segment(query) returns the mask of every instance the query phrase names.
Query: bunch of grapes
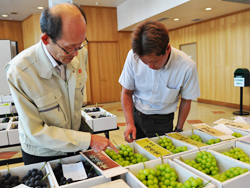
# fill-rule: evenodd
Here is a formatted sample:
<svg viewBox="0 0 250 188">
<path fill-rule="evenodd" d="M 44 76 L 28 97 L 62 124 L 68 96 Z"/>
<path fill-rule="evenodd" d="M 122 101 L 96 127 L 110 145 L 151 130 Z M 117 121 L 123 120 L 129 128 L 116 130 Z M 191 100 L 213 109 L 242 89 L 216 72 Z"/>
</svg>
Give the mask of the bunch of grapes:
<svg viewBox="0 0 250 188">
<path fill-rule="evenodd" d="M 7 188 L 14 187 L 20 184 L 19 179 L 19 177 L 17 176 L 12 176 L 11 173 L 8 172 L 4 174 L 0 177 L 0 187 L 3 188 Z"/>
<path fill-rule="evenodd" d="M 191 139 L 202 143 L 202 141 L 199 135 L 192 134 L 192 136 L 188 138 L 192 138 Z"/>
<path fill-rule="evenodd" d="M 156 165 L 156 170 L 149 168 L 145 168 L 140 170 L 138 175 L 136 176 L 142 183 L 150 188 L 160 188 L 158 187 L 165 188 L 190 188 L 194 188 L 202 186 L 203 182 L 202 178 L 197 178 L 191 177 L 183 183 L 179 182 L 178 181 L 178 177 L 176 172 L 174 168 L 171 168 L 169 164 L 163 164 L 159 165 Z"/>
<path fill-rule="evenodd" d="M 28 170 L 28 171 L 24 177 L 23 175 L 22 182 L 22 183 L 29 187 L 44 188 L 48 187 L 47 186 L 47 185 L 44 181 L 48 174 L 45 177 L 42 171 L 42 169 L 39 170 L 35 168 L 31 169 L 33 170 Z"/>
<path fill-rule="evenodd" d="M 128 166 L 130 165 L 148 161 L 148 159 L 144 157 L 140 154 L 136 154 L 134 153 L 132 148 L 128 145 L 121 144 L 119 148 L 118 147 L 119 153 L 120 154 L 115 153 L 114 151 L 110 149 L 106 149 L 105 152 L 110 158 L 120 165 L 124 167 L 124 166 Z"/>
<path fill-rule="evenodd" d="M 96 112 L 100 111 L 100 108 L 99 107 L 95 107 L 91 110 L 92 109 L 84 109 L 84 112 L 88 113 L 91 112 Z"/>
<path fill-rule="evenodd" d="M 188 160 L 184 161 L 185 163 L 202 172 L 209 175 L 214 175 L 218 174 L 219 169 L 217 165 L 217 162 L 214 156 L 209 152 L 205 151 L 200 151 L 202 152 L 198 152 L 195 158 L 195 160 Z"/>
<path fill-rule="evenodd" d="M 182 146 L 175 147 L 173 144 L 171 139 L 166 137 L 165 137 L 160 138 L 159 136 L 158 144 L 162 147 L 163 147 L 168 150 L 175 154 L 176 153 L 178 153 L 189 150 L 187 148 L 187 146 L 180 147 Z"/>
<path fill-rule="evenodd" d="M 216 179 L 217 179 L 217 180 L 222 182 L 225 181 L 234 177 L 242 174 L 248 172 L 248 169 L 246 168 L 242 169 L 241 167 L 232 167 L 228 170 L 227 170 L 224 172 L 220 174 L 215 174 L 217 175 L 211 176 Z"/>
<path fill-rule="evenodd" d="M 246 163 L 250 164 L 250 160 L 247 154 L 240 148 L 235 147 L 235 148 L 230 149 L 229 152 L 225 152 L 221 153 L 223 154 L 230 157 L 241 161 Z"/>
<path fill-rule="evenodd" d="M 244 136 L 240 133 L 237 133 L 235 132 L 231 135 L 237 138 Z"/>
<path fill-rule="evenodd" d="M 58 183 L 60 184 L 58 185 L 64 185 L 68 184 L 73 183 L 73 182 L 72 178 L 65 179 L 67 178 L 63 176 L 62 164 L 60 161 L 53 170 L 54 173 Z M 98 174 L 90 163 L 86 161 L 87 162 L 82 161 L 84 167 L 88 178 L 90 178 L 98 176 Z"/>
<path fill-rule="evenodd" d="M 215 144 L 220 142 L 222 141 L 218 138 L 216 139 L 211 139 L 206 142 L 207 145 L 210 145 Z"/>
</svg>

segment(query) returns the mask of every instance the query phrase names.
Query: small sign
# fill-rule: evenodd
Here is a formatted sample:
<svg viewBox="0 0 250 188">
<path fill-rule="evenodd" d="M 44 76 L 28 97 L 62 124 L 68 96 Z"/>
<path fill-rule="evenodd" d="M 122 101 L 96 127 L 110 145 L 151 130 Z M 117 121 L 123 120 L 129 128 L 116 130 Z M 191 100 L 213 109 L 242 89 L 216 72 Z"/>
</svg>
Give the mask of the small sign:
<svg viewBox="0 0 250 188">
<path fill-rule="evenodd" d="M 157 144 L 153 142 L 147 138 L 143 138 L 145 139 L 136 140 L 135 142 L 150 153 L 156 157 L 160 157 L 162 154 L 162 156 L 167 155 L 173 154 L 171 152 L 165 149 L 164 149 Z"/>
<path fill-rule="evenodd" d="M 92 150 L 90 150 L 82 153 L 88 158 L 97 166 L 102 170 L 104 170 L 102 171 L 110 169 L 116 167 L 120 166 L 116 163 L 106 155 L 104 155 L 104 154 L 100 152 L 101 153 L 97 153 Z"/>
<path fill-rule="evenodd" d="M 236 77 L 238 78 L 234 78 L 234 86 L 237 87 L 245 87 L 245 78 Z"/>
<path fill-rule="evenodd" d="M 196 146 L 196 147 L 200 147 L 207 146 L 207 144 L 202 143 L 191 139 L 191 138 L 186 137 L 178 133 L 168 133 L 167 135 L 171 137 L 186 143 Z"/>
<path fill-rule="evenodd" d="M 77 162 L 79 163 L 69 164 L 62 164 L 62 168 L 64 177 L 67 179 L 72 178 L 73 182 L 74 181 L 82 180 L 87 178 L 87 175 L 84 167 L 82 162 Z"/>
<path fill-rule="evenodd" d="M 218 124 L 223 124 L 227 126 L 229 126 L 235 128 L 246 130 L 249 130 L 250 129 L 250 125 L 248 124 L 238 122 L 232 121 L 234 120 L 230 120 L 224 119 L 223 118 L 213 123 Z"/>
</svg>

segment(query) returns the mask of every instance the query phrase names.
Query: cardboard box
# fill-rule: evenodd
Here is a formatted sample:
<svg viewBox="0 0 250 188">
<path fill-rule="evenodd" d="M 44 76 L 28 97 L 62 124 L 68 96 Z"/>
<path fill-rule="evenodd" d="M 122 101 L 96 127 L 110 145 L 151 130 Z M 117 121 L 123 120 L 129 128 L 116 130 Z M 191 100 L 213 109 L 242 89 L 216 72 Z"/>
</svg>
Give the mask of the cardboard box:
<svg viewBox="0 0 250 188">
<path fill-rule="evenodd" d="M 210 135 L 198 130 L 187 130 L 189 131 L 180 132 L 178 133 L 186 137 L 191 137 L 192 135 L 192 131 L 193 133 L 194 134 L 200 136 L 200 137 L 202 140 L 202 142 L 206 144 L 207 141 L 213 139 L 217 139 L 217 137 Z M 211 145 L 204 146 L 200 147 L 200 149 L 204 149 L 208 148 L 212 146 L 221 144 L 225 142 L 228 142 L 226 141 L 221 141 L 221 142 Z M 167 136 L 169 135 L 167 134 L 166 133 L 167 137 L 169 137 L 171 136 Z"/>
<path fill-rule="evenodd" d="M 133 188 L 145 188 L 148 187 L 144 185 L 140 180 L 136 178 L 136 175 L 138 175 L 140 169 L 144 169 L 144 165 L 140 163 L 129 168 L 130 172 L 127 173 L 121 177 L 127 184 Z M 180 165 L 168 159 L 163 159 L 164 163 L 168 163 L 172 169 L 173 168 L 174 168 L 178 177 L 177 181 L 183 183 L 191 177 L 198 178 L 198 177 L 202 179 L 203 179 L 203 184 L 209 182 L 196 174 L 184 168 Z M 161 164 L 162 164 L 161 159 L 156 159 L 151 161 L 145 162 L 146 169 L 147 168 L 151 168 L 155 170 L 156 170 L 156 165 Z M 215 188 L 215 185 L 214 185 L 210 183 L 204 187 L 208 188 Z"/>
<path fill-rule="evenodd" d="M 0 146 L 2 146 L 9 145 L 8 134 L 7 133 L 8 123 L 0 123 Z M 6 130 L 1 130 L 4 129 Z"/>
<path fill-rule="evenodd" d="M 58 158 L 57 160 L 49 161 L 48 163 L 48 167 L 49 171 L 53 177 L 53 182 L 55 182 L 55 187 L 59 187 L 68 188 L 68 187 L 72 188 L 76 188 L 89 187 L 98 185 L 112 181 L 111 180 L 111 178 L 107 178 L 105 177 L 98 171 L 99 176 L 83 180 L 75 182 L 65 185 L 59 186 L 59 185 L 54 174 L 53 170 L 60 161 Z M 80 161 L 86 161 L 86 157 L 85 159 L 82 155 L 77 155 L 70 157 L 62 158 L 61 161 L 62 164 L 67 164 L 76 163 Z M 96 169 L 95 165 L 94 168 Z"/>
<path fill-rule="evenodd" d="M 84 112 L 84 108 L 81 112 L 83 118 L 90 128 L 95 132 L 108 130 L 112 129 L 116 129 L 117 127 L 117 117 L 114 115 L 100 108 L 102 110 L 98 112 L 94 112 L 88 113 Z M 104 117 L 98 118 L 101 115 L 105 115 L 108 117 Z M 91 116 L 95 116 L 96 118 L 92 118 Z"/>
<path fill-rule="evenodd" d="M 11 112 L 11 104 L 9 103 L 2 103 L 4 104 L 0 104 L 0 115 L 10 114 Z"/>
<path fill-rule="evenodd" d="M 221 182 L 202 172 L 190 166 L 183 162 L 182 161 L 179 156 L 175 158 L 174 159 L 174 163 L 175 162 L 194 173 L 203 178 L 207 180 L 211 180 L 214 185 L 218 188 L 238 188 L 236 187 L 244 188 L 248 188 L 250 183 L 250 171 L 225 181 Z M 219 173 L 225 172 L 227 169 L 228 171 L 230 167 L 237 167 L 246 168 L 250 170 L 250 166 L 249 164 L 238 161 L 219 153 L 211 150 L 206 150 L 209 152 L 216 158 L 218 169 L 219 167 Z M 193 152 L 195 153 L 191 153 L 184 155 L 181 156 L 184 161 L 187 160 L 194 160 L 196 156 L 197 152 Z"/>
<path fill-rule="evenodd" d="M 20 143 L 19 136 L 18 128 L 14 128 L 17 126 L 18 126 L 18 122 L 12 122 L 10 121 L 7 129 L 9 142 L 10 145 L 18 144 Z"/>
<path fill-rule="evenodd" d="M 166 157 L 164 158 L 172 159 L 179 155 L 180 155 L 196 151 L 199 149 L 197 147 L 187 143 L 185 143 L 179 140 L 169 137 L 167 138 L 171 139 L 172 142 L 175 147 L 181 147 L 186 146 L 188 150 L 186 151 L 174 154 L 174 153 L 163 157 Z M 158 144 L 159 139 L 158 137 L 154 137 L 152 138 L 148 138 L 151 140 L 157 144 Z M 160 138 L 166 137 L 164 136 L 160 136 Z"/>
<path fill-rule="evenodd" d="M 19 183 L 22 179 L 24 175 L 25 176 L 29 170 L 36 169 L 40 170 L 43 167 L 44 163 L 45 162 L 40 162 L 42 163 L 37 163 L 23 166 L 12 168 L 9 169 L 9 173 L 10 172 L 12 176 L 19 176 Z M 55 186 L 53 181 L 52 174 L 49 174 L 45 179 L 44 181 L 46 182 L 48 188 L 54 188 Z M 44 168 L 42 170 L 44 175 L 48 174 L 49 172 L 49 170 L 47 164 L 45 164 Z M 5 170 L 1 170 L 0 173 L 2 175 L 8 172 L 8 171 L 6 168 Z"/>
</svg>

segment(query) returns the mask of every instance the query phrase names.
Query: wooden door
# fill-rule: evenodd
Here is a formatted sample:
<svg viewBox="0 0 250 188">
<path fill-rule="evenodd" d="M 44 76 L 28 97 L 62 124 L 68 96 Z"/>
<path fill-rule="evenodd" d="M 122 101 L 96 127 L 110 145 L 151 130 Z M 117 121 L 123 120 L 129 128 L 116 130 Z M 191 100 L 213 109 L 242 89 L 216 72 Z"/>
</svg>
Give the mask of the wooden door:
<svg viewBox="0 0 250 188">
<path fill-rule="evenodd" d="M 89 70 L 90 76 L 89 74 L 91 93 L 91 104 L 111 102 L 120 101 L 120 93 L 118 80 L 120 75 L 119 67 L 118 50 L 118 46 L 117 42 L 89 42 Z"/>
</svg>

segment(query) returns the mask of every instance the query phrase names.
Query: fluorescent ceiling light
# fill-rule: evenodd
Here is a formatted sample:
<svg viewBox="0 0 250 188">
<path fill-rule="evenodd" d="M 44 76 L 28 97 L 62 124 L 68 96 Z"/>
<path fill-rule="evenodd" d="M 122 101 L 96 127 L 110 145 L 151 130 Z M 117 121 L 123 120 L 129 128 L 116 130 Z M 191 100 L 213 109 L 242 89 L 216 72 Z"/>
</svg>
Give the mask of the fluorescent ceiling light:
<svg viewBox="0 0 250 188">
<path fill-rule="evenodd" d="M 4 14 L 3 13 L 2 17 L 8 17 L 8 15 Z"/>
<path fill-rule="evenodd" d="M 41 10 L 45 8 L 43 7 L 37 7 L 37 9 Z"/>
<path fill-rule="evenodd" d="M 179 21 L 179 18 L 175 18 L 174 21 Z"/>
<path fill-rule="evenodd" d="M 213 8 L 208 7 L 210 8 L 205 8 L 205 10 L 211 10 Z"/>
</svg>

